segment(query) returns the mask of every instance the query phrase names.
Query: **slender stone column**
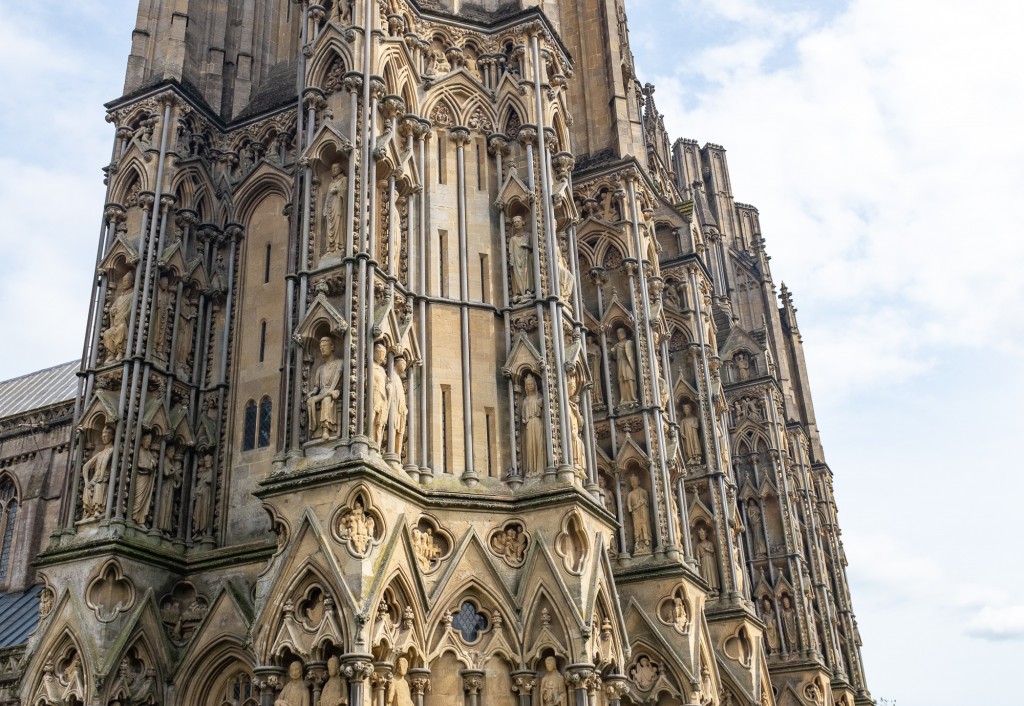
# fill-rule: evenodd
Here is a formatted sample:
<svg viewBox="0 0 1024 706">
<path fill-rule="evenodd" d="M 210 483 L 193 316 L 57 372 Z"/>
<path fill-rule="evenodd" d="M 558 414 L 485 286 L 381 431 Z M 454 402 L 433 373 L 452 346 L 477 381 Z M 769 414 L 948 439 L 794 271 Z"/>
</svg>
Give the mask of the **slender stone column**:
<svg viewBox="0 0 1024 706">
<path fill-rule="evenodd" d="M 341 673 L 346 679 L 349 690 L 349 706 L 371 706 L 365 703 L 366 691 L 366 681 L 374 672 L 374 667 L 371 661 L 373 656 L 365 654 L 346 654 L 341 657 L 342 666 Z"/>
<path fill-rule="evenodd" d="M 629 682 L 625 676 L 619 675 L 605 676 L 602 681 L 602 687 L 608 706 L 620 706 L 622 697 L 628 695 L 631 690 Z"/>
<path fill-rule="evenodd" d="M 592 689 L 592 681 L 596 674 L 592 665 L 584 664 L 570 665 L 567 669 L 566 683 L 570 690 L 570 702 L 569 706 L 589 706 L 589 693 Z"/>
<path fill-rule="evenodd" d="M 393 666 L 388 662 L 373 662 L 373 671 L 370 677 L 370 681 L 372 689 L 372 706 L 385 706 L 387 691 L 393 679 Z"/>
<path fill-rule="evenodd" d="M 462 358 L 462 373 L 464 468 L 461 480 L 471 488 L 479 482 L 479 476 L 474 467 L 472 384 L 468 301 L 468 255 L 466 211 L 465 146 L 470 140 L 469 129 L 457 127 L 450 130 L 450 139 L 456 144 L 457 186 L 457 213 L 459 248 L 460 331 Z"/>
<path fill-rule="evenodd" d="M 519 706 L 532 706 L 532 694 L 536 684 L 536 672 L 532 670 L 523 670 L 511 672 L 512 684 L 512 690 L 518 694 L 519 702 Z"/>
<path fill-rule="evenodd" d="M 480 706 L 480 693 L 483 687 L 485 672 L 481 670 L 461 670 L 460 675 L 462 678 L 463 688 L 465 695 L 465 706 Z"/>
<path fill-rule="evenodd" d="M 430 670 L 425 668 L 418 668 L 416 669 L 410 669 L 408 673 L 408 679 L 415 704 L 415 706 L 424 706 L 425 694 L 430 693 Z"/>
</svg>

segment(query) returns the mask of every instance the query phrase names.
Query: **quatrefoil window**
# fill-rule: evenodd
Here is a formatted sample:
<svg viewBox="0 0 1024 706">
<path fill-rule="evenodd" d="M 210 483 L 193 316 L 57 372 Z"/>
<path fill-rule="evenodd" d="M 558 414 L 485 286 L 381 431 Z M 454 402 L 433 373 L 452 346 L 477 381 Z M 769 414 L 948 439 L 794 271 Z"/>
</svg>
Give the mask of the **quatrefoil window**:
<svg viewBox="0 0 1024 706">
<path fill-rule="evenodd" d="M 463 639 L 468 643 L 474 643 L 478 638 L 480 633 L 486 630 L 489 624 L 487 617 L 478 611 L 477 607 L 473 603 L 466 601 L 461 605 L 460 610 L 452 614 L 452 627 L 460 632 Z"/>
</svg>

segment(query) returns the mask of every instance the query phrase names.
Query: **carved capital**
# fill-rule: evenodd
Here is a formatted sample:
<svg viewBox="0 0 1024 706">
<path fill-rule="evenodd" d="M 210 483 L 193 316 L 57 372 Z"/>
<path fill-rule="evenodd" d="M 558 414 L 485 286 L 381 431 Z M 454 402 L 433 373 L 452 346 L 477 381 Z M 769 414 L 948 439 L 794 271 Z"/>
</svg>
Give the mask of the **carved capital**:
<svg viewBox="0 0 1024 706">
<path fill-rule="evenodd" d="M 526 671 L 524 672 L 514 672 L 511 674 L 512 680 L 512 690 L 521 695 L 528 695 L 532 693 L 536 685 L 536 673 L 532 671 Z"/>
<path fill-rule="evenodd" d="M 409 669 L 408 681 L 413 692 L 418 695 L 422 695 L 430 692 L 430 673 L 428 669 Z"/>
<path fill-rule="evenodd" d="M 483 686 L 484 672 L 475 670 L 463 670 L 461 674 L 462 675 L 463 689 L 467 694 L 475 695 L 479 694 Z"/>
<path fill-rule="evenodd" d="M 470 133 L 468 129 L 463 127 L 454 127 L 449 130 L 449 138 L 458 146 L 463 147 L 470 142 Z"/>
</svg>

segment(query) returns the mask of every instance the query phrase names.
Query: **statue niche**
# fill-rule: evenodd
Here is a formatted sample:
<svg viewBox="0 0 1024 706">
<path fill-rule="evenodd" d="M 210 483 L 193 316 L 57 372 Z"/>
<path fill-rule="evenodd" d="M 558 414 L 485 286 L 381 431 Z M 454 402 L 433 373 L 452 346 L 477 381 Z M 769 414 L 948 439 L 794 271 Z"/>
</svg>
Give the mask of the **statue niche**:
<svg viewBox="0 0 1024 706">
<path fill-rule="evenodd" d="M 108 307 L 108 325 L 101 337 L 105 353 L 104 363 L 112 363 L 120 360 L 125 356 L 129 332 L 128 329 L 134 292 L 135 274 L 133 270 L 128 270 L 122 276 Z"/>
<path fill-rule="evenodd" d="M 636 557 L 651 554 L 652 549 L 651 530 L 650 493 L 640 482 L 640 470 L 634 467 L 628 475 L 630 488 L 625 499 L 626 509 L 630 517 L 629 523 L 633 531 L 633 548 L 632 555 Z M 643 475 L 646 482 L 646 474 Z"/>
<path fill-rule="evenodd" d="M 323 361 L 311 378 L 307 400 L 307 426 L 309 441 L 316 440 L 316 430 L 320 430 L 320 439 L 325 441 L 338 438 L 339 432 L 339 418 L 337 403 L 341 393 L 340 384 L 343 373 L 343 362 L 335 357 L 336 345 L 333 337 L 324 334 L 319 340 L 319 352 Z"/>
<path fill-rule="evenodd" d="M 115 430 L 113 426 L 103 425 L 99 434 L 98 443 L 92 443 L 93 452 L 83 465 L 82 470 L 83 489 L 82 504 L 82 522 L 88 521 L 100 518 L 104 515 L 107 505 L 107 497 L 111 474 L 111 466 L 114 453 Z M 90 444 L 86 443 L 87 449 Z"/>
<path fill-rule="evenodd" d="M 347 169 L 343 161 L 339 160 L 331 163 L 329 181 L 324 193 L 324 197 L 321 220 L 322 224 L 321 230 L 322 234 L 321 242 L 322 252 L 324 257 L 336 256 L 340 254 L 344 245 L 347 235 L 351 229 L 348 216 L 348 184 Z"/>
<path fill-rule="evenodd" d="M 154 441 L 154 434 L 152 429 L 144 429 L 135 458 L 135 474 L 132 490 L 132 520 L 139 525 L 145 525 L 150 513 L 157 473 L 159 454 L 153 447 Z"/>
<path fill-rule="evenodd" d="M 512 300 L 515 303 L 522 301 L 533 295 L 535 291 L 533 272 L 533 260 L 532 255 L 533 247 L 530 234 L 526 229 L 523 216 L 515 215 L 509 223 L 508 255 L 510 268 L 510 277 Z"/>
<path fill-rule="evenodd" d="M 544 440 L 543 399 L 540 393 L 538 377 L 531 371 L 524 373 L 522 381 L 523 394 L 520 409 L 520 415 L 522 428 L 521 439 L 522 452 L 521 461 L 523 476 L 534 477 L 543 474 L 546 467 L 546 449 Z"/>
<path fill-rule="evenodd" d="M 615 341 L 609 351 L 610 357 L 615 361 L 616 373 L 616 379 L 618 386 L 620 407 L 637 405 L 637 377 L 636 358 L 634 342 L 629 336 L 628 330 L 623 326 L 616 326 L 615 331 Z"/>
</svg>

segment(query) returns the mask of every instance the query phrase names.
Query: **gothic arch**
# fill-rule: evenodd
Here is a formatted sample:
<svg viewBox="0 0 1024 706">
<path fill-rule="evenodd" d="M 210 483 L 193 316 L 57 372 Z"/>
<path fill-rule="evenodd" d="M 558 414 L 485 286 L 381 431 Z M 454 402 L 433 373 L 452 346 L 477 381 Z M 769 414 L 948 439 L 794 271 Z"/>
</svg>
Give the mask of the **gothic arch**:
<svg viewBox="0 0 1024 706">
<path fill-rule="evenodd" d="M 343 74 L 347 71 L 351 71 L 355 65 L 351 50 L 351 46 L 334 27 L 330 26 L 321 36 L 314 54 L 310 61 L 307 69 L 308 85 L 323 87 L 332 66 L 336 59 L 341 61 L 343 66 Z"/>
<path fill-rule="evenodd" d="M 238 673 L 243 671 L 252 677 L 252 671 L 255 665 L 253 658 L 240 639 L 226 635 L 200 653 L 193 654 L 178 670 L 178 675 L 176 679 L 177 691 L 181 696 L 181 703 L 192 704 L 199 706 L 257 706 L 258 702 L 255 698 L 250 702 L 243 698 L 235 702 L 226 698 L 226 693 L 217 694 L 219 690 L 230 682 Z"/>
<path fill-rule="evenodd" d="M 115 179 L 110 190 L 110 202 L 120 204 L 126 208 L 129 195 L 137 181 L 139 192 L 151 191 L 148 171 L 142 159 L 137 150 L 130 148 L 130 157 L 119 165 Z"/>
<path fill-rule="evenodd" d="M 214 200 L 211 195 L 217 192 L 206 169 L 193 163 L 176 171 L 171 181 L 170 192 L 176 195 L 175 208 L 180 209 L 190 209 L 198 212 L 202 222 L 203 211 L 208 208 L 207 203 Z"/>
<path fill-rule="evenodd" d="M 278 168 L 263 164 L 247 177 L 239 187 L 236 195 L 234 208 L 235 220 L 248 227 L 253 215 L 264 200 L 272 194 L 276 194 L 286 202 L 291 198 L 292 178 L 286 173 Z"/>
</svg>

